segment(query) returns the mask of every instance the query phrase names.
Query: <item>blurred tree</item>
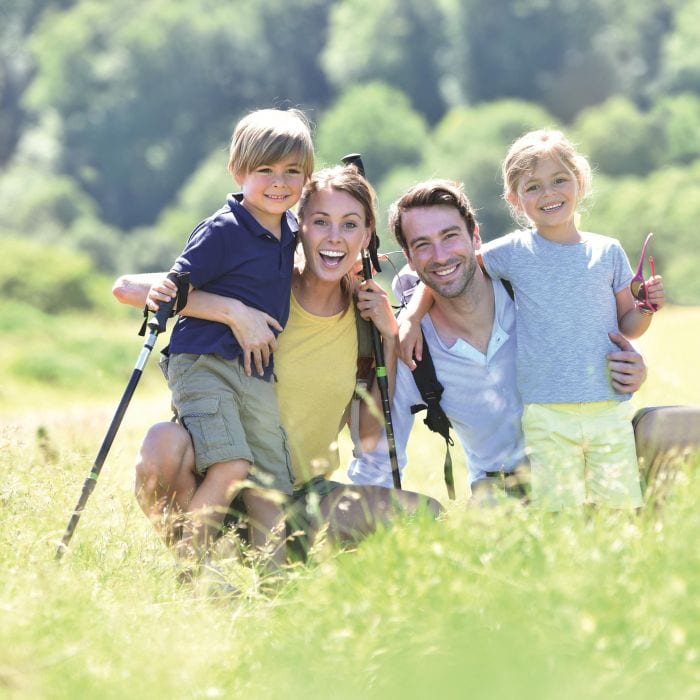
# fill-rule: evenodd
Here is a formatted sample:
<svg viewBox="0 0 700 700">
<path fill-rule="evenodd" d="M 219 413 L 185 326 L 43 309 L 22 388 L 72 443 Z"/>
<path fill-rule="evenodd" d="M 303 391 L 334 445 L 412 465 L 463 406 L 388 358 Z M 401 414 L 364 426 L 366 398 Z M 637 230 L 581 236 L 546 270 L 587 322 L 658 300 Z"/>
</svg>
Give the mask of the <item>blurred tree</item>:
<svg viewBox="0 0 700 700">
<path fill-rule="evenodd" d="M 62 235 L 81 218 L 96 219 L 96 205 L 80 188 L 77 182 L 66 176 L 49 176 L 41 170 L 30 166 L 16 165 L 4 171 L 0 177 L 0 227 L 23 232 L 26 237 L 46 241 L 54 240 Z"/>
<path fill-rule="evenodd" d="M 650 118 L 656 125 L 656 130 L 663 135 L 662 150 L 660 158 L 663 163 L 687 164 L 700 157 L 700 96 L 688 92 L 676 95 L 662 97 L 657 100 L 651 111 Z"/>
<path fill-rule="evenodd" d="M 464 101 L 481 102 L 506 97 L 520 98 L 541 103 L 556 116 L 566 121 L 587 105 L 598 103 L 614 92 L 617 87 L 617 74 L 601 27 L 605 25 L 606 13 L 602 0 L 593 0 L 583 3 L 567 0 L 443 0 L 443 5 L 450 18 L 449 53 L 453 79 L 457 81 Z"/>
<path fill-rule="evenodd" d="M 412 109 L 406 96 L 397 89 L 376 82 L 363 86 L 355 86 L 346 91 L 323 115 L 318 126 L 316 142 L 317 150 L 317 166 L 338 163 L 342 156 L 350 152 L 362 152 L 369 178 L 377 183 L 391 167 L 419 162 L 427 137 L 427 126 L 422 116 Z"/>
<path fill-rule="evenodd" d="M 503 233 L 514 226 L 509 210 L 502 197 L 501 163 L 511 143 L 525 132 L 532 129 L 555 125 L 555 119 L 538 105 L 518 100 L 502 100 L 470 107 L 458 107 L 450 111 L 436 127 L 425 153 L 424 169 L 434 176 L 451 178 L 464 182 L 467 193 L 477 210 L 483 239 L 488 240 Z"/>
<path fill-rule="evenodd" d="M 595 179 L 593 203 L 583 215 L 583 228 L 616 237 L 621 241 L 631 261 L 636 264 L 644 238 L 650 230 L 655 234 L 649 252 L 654 255 L 657 271 L 664 276 L 667 298 L 676 303 L 700 303 L 700 291 L 697 279 L 697 238 L 696 223 L 700 218 L 700 159 L 688 165 L 662 169 L 652 172 L 646 178 L 631 177 L 615 179 L 599 176 Z"/>
<path fill-rule="evenodd" d="M 660 71 L 660 81 L 662 89 L 675 92 L 690 91 L 700 94 L 700 0 L 677 0 L 678 8 L 674 16 L 672 30 L 664 35 Z"/>
<path fill-rule="evenodd" d="M 290 104 L 292 95 L 318 95 L 319 83 L 309 84 L 308 93 L 303 92 L 306 78 L 298 69 L 297 58 L 306 67 L 310 53 L 318 49 L 325 36 L 325 3 L 311 0 L 293 0 L 291 9 L 303 11 L 308 23 L 309 41 L 300 42 L 298 33 L 285 33 L 279 16 L 290 11 L 289 3 L 254 4 L 238 0 L 224 4 L 211 0 L 175 4 L 160 0 L 117 0 L 108 4 L 93 0 L 83 0 L 70 11 L 47 17 L 31 41 L 40 69 L 30 91 L 29 105 L 38 110 L 55 109 L 62 118 L 64 137 L 62 165 L 95 198 L 106 221 L 126 229 L 152 222 L 189 174 L 214 145 L 226 143 L 236 120 L 249 108 Z M 318 71 L 308 77 L 312 81 L 319 77 Z M 292 49 L 303 44 L 305 49 L 296 52 Z"/>
<path fill-rule="evenodd" d="M 49 313 L 54 313 L 68 309 L 90 309 L 94 304 L 93 285 L 94 271 L 88 257 L 62 247 L 44 245 L 16 237 L 7 231 L 3 231 L 3 254 L 0 258 L 0 294 L 2 298 L 26 303 Z"/>
<path fill-rule="evenodd" d="M 70 6 L 74 0 L 4 0 L 0 5 L 0 165 L 6 163 L 12 155 L 29 117 L 27 112 L 22 105 L 22 97 L 34 74 L 35 68 L 33 59 L 27 45 L 27 39 L 34 29 L 43 12 L 48 8 L 56 7 L 63 8 Z"/>
<path fill-rule="evenodd" d="M 581 149 L 589 158 L 594 167 L 609 175 L 644 174 L 654 169 L 661 160 L 663 147 L 661 131 L 655 127 L 653 120 L 628 99 L 623 97 L 613 97 L 601 105 L 584 110 L 577 118 L 572 131 L 572 136 L 580 145 Z"/>
<path fill-rule="evenodd" d="M 434 122 L 444 113 L 445 105 L 441 92 L 440 52 L 444 42 L 444 18 L 438 7 L 422 0 L 346 0 L 333 4 L 328 43 L 321 57 L 322 64 L 331 82 L 341 92 L 353 85 L 369 81 L 379 81 L 394 86 L 407 95 L 415 109 L 423 113 L 430 122 Z"/>
</svg>

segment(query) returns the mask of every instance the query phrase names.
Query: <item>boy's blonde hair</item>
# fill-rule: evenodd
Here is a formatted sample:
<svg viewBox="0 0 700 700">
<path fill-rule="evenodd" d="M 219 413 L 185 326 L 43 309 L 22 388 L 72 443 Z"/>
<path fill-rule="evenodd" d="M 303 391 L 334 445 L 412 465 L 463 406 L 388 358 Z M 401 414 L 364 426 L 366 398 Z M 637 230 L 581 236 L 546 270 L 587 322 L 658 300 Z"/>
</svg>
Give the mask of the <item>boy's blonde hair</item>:
<svg viewBox="0 0 700 700">
<path fill-rule="evenodd" d="M 502 165 L 502 172 L 505 199 L 510 202 L 510 197 L 517 195 L 518 185 L 524 176 L 532 173 L 540 159 L 550 157 L 557 159 L 573 174 L 578 184 L 580 202 L 591 193 L 592 173 L 588 160 L 577 151 L 573 143 L 559 130 L 545 128 L 528 132 L 516 140 L 511 146 Z"/>
<path fill-rule="evenodd" d="M 298 162 L 306 178 L 310 178 L 314 165 L 314 152 L 309 123 L 304 113 L 297 109 L 282 110 L 276 109 L 263 109 L 252 112 L 238 122 L 233 133 L 229 153 L 228 170 L 235 177 L 236 173 L 248 174 L 261 165 L 277 163 L 293 154 L 298 154 Z"/>
</svg>

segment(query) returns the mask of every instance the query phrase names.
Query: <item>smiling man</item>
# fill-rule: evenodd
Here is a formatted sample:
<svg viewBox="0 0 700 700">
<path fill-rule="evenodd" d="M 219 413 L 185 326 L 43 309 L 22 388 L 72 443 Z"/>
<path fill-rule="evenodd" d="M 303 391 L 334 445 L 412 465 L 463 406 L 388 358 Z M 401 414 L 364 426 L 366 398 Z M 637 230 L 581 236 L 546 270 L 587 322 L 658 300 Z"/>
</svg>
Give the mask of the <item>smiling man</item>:
<svg viewBox="0 0 700 700">
<path fill-rule="evenodd" d="M 445 180 L 431 180 L 414 186 L 390 207 L 389 226 L 403 250 L 414 274 L 400 275 L 398 295 L 404 295 L 419 279 L 432 290 L 433 306 L 420 323 L 434 362 L 438 379 L 444 388 L 441 404 L 461 442 L 469 468 L 469 481 L 473 495 L 502 486 L 512 495 L 521 495 L 520 474 L 527 463 L 521 426 L 522 404 L 516 381 L 516 343 L 514 302 L 500 282 L 495 283 L 483 272 L 476 259 L 476 253 L 481 244 L 478 226 L 471 205 L 460 184 Z M 411 373 L 416 363 L 410 360 L 411 367 L 398 362 L 392 413 L 397 450 L 401 467 L 406 464 L 406 445 L 414 420 L 410 407 L 424 403 Z M 645 377 L 643 359 L 621 335 L 614 339 L 621 351 L 608 355 L 613 386 L 619 392 L 630 393 L 638 389 Z M 348 473 L 353 483 L 391 486 L 391 472 L 384 440 L 378 440 L 374 451 L 365 453 L 351 462 Z"/>
</svg>

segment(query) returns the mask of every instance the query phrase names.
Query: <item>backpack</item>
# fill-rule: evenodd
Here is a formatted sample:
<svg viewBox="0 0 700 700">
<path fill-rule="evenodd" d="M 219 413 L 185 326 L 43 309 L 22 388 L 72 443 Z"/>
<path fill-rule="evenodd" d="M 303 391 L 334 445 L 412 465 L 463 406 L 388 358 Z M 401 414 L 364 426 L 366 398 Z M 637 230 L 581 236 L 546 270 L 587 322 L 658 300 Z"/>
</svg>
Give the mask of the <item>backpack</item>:
<svg viewBox="0 0 700 700">
<path fill-rule="evenodd" d="M 370 322 L 362 319 L 355 305 L 353 305 L 355 315 L 358 345 L 358 352 L 356 373 L 355 388 L 350 406 L 349 427 L 353 445 L 353 456 L 357 458 L 361 455 L 360 437 L 359 430 L 360 404 L 371 388 L 374 375 L 373 371 L 374 361 L 372 335 Z"/>
<path fill-rule="evenodd" d="M 450 447 L 454 445 L 454 441 L 450 434 L 451 423 L 440 404 L 444 388 L 437 378 L 435 368 L 425 336 L 421 330 L 423 343 L 422 359 L 413 371 L 413 377 L 424 403 L 412 405 L 410 409 L 413 415 L 423 410 L 428 411 L 423 421 L 430 430 L 439 434 L 446 440 L 446 454 L 444 464 L 444 479 L 449 498 L 455 500 L 454 480 Z M 514 300 L 514 294 L 511 284 L 506 280 L 500 280 L 510 297 Z"/>
</svg>

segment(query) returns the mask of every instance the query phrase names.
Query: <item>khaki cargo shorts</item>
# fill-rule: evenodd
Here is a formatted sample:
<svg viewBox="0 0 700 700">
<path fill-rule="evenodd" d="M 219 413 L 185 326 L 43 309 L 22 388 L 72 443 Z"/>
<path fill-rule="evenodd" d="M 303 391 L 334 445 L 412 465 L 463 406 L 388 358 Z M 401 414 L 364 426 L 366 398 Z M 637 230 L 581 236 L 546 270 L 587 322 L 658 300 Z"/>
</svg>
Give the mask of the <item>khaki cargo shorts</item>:
<svg viewBox="0 0 700 700">
<path fill-rule="evenodd" d="M 194 445 L 197 474 L 204 475 L 208 467 L 218 462 L 244 459 L 251 463 L 250 479 L 262 487 L 278 490 L 288 495 L 292 493 L 294 481 L 286 434 L 281 426 L 273 382 L 246 376 L 238 360 L 226 360 L 217 355 L 202 355 L 175 353 L 170 356 L 168 364 L 168 381 L 179 418 L 190 434 Z"/>
</svg>

